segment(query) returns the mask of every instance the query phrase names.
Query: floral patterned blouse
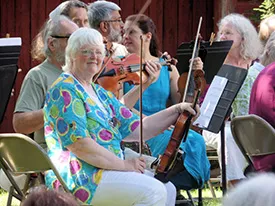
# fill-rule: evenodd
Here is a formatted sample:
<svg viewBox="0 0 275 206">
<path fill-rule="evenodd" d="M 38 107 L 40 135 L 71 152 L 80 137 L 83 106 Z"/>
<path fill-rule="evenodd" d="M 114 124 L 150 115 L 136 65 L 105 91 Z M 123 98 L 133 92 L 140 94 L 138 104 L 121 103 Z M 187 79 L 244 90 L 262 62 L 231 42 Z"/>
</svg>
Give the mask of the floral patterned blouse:
<svg viewBox="0 0 275 206">
<path fill-rule="evenodd" d="M 115 154 L 115 155 L 123 159 L 123 154 L 120 145 L 121 140 L 126 137 L 139 126 L 138 116 L 134 114 L 116 99 L 112 93 L 105 90 L 97 84 L 91 84 L 96 93 L 99 101 L 103 104 L 104 109 L 96 104 L 95 100 L 91 98 L 80 83 L 70 74 L 63 73 L 55 82 L 47 94 L 44 108 L 45 132 L 45 137 L 48 149 L 48 154 L 54 164 L 64 180 L 69 189 L 80 201 L 87 204 L 91 204 L 92 198 L 101 179 L 103 170 L 87 163 L 65 148 L 82 138 L 91 138 L 99 144 Z M 45 175 L 46 185 L 50 188 L 56 188 L 61 184 L 57 180 L 53 172 L 49 171 Z"/>
<path fill-rule="evenodd" d="M 242 86 L 232 104 L 232 109 L 234 117 L 235 116 L 239 116 L 246 115 L 248 114 L 250 98 L 251 90 L 254 82 L 260 72 L 264 67 L 264 66 L 257 62 L 253 62 L 255 63 L 249 68 L 247 76 L 244 81 Z"/>
</svg>

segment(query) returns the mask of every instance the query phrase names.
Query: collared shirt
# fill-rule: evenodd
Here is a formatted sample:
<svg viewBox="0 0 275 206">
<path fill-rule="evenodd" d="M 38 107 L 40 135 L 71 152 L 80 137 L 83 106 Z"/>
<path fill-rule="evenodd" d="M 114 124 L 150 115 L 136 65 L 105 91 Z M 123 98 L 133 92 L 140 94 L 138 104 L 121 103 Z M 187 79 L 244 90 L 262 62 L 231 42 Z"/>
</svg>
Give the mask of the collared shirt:
<svg viewBox="0 0 275 206">
<path fill-rule="evenodd" d="M 91 84 L 99 100 L 107 112 L 103 112 L 101 107 L 99 107 L 90 95 L 86 91 L 80 83 L 70 74 L 63 73 L 55 82 L 47 94 L 44 108 L 45 130 L 45 136 L 48 149 L 48 154 L 54 164 L 71 191 L 79 200 L 86 204 L 90 204 L 97 187 L 100 181 L 103 170 L 87 163 L 79 158 L 74 154 L 65 148 L 78 140 L 76 139 L 90 138 L 123 160 L 123 154 L 119 143 L 132 132 L 136 129 L 139 124 L 139 118 L 117 100 L 111 92 L 105 90 L 100 86 L 96 84 Z M 51 170 L 46 175 L 46 185 L 51 188 L 57 188 L 59 184 Z"/>
<path fill-rule="evenodd" d="M 46 94 L 48 90 L 52 84 L 59 76 L 63 71 L 52 64 L 46 59 L 46 60 L 37 66 L 31 69 L 27 74 L 24 79 L 16 105 L 14 113 L 19 112 L 27 112 L 36 111 L 43 108 Z M 34 133 L 34 139 L 42 148 L 46 149 L 46 145 L 44 137 L 44 128 L 42 128 Z"/>
</svg>

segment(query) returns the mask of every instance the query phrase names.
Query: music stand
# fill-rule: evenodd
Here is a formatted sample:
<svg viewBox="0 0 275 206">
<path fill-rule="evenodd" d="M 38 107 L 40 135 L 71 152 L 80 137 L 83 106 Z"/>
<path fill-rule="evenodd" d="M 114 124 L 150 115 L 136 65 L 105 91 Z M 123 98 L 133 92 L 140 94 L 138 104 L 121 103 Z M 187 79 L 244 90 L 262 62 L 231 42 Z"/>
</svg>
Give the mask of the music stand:
<svg viewBox="0 0 275 206">
<path fill-rule="evenodd" d="M 225 151 L 224 122 L 228 114 L 232 104 L 234 100 L 244 81 L 247 74 L 247 70 L 242 68 L 224 64 L 222 66 L 216 76 L 227 78 L 227 82 L 224 89 L 221 94 L 216 106 L 213 114 L 210 118 L 210 121 L 207 127 L 200 128 L 205 129 L 214 133 L 221 131 L 221 150 L 222 158 L 221 156 L 222 168 L 222 181 L 223 195 L 226 191 L 226 178 L 225 155 Z M 210 88 L 206 95 L 205 100 L 207 97 L 207 95 L 211 93 Z M 198 122 L 200 117 L 194 122 L 195 125 L 198 119 Z M 205 111 L 201 111 L 202 114 Z M 198 124 L 197 126 L 201 127 Z M 204 107 L 204 105 L 201 106 Z"/>
<path fill-rule="evenodd" d="M 0 66 L 9 65 L 17 65 L 19 56 L 20 54 L 21 47 L 22 41 L 21 43 L 21 38 L 0 38 Z"/>
<path fill-rule="evenodd" d="M 0 105 L 0 124 L 2 123 L 4 116 L 9 100 L 12 90 L 14 84 L 16 79 L 18 69 L 17 65 L 7 65 L 3 66 L 0 66 L 0 100 L 1 98 Z"/>
<path fill-rule="evenodd" d="M 19 58 L 21 47 L 21 38 L 0 38 L 0 92 L 0 124 L 1 124 L 4 118 L 4 116 L 9 100 L 16 78 L 18 72 L 18 68 L 17 63 Z"/>
<path fill-rule="evenodd" d="M 217 73 L 222 65 L 233 43 L 233 41 L 219 41 L 213 42 L 211 46 L 209 41 L 200 43 L 199 56 L 203 62 L 204 63 L 203 68 L 205 72 L 205 77 L 207 84 L 211 83 L 213 78 Z M 188 72 L 189 68 L 189 60 L 191 59 L 193 50 L 194 42 L 191 42 L 187 43 L 183 43 L 179 46 L 177 50 L 176 57 L 178 61 L 177 66 L 179 73 L 181 74 L 185 72 Z"/>
</svg>

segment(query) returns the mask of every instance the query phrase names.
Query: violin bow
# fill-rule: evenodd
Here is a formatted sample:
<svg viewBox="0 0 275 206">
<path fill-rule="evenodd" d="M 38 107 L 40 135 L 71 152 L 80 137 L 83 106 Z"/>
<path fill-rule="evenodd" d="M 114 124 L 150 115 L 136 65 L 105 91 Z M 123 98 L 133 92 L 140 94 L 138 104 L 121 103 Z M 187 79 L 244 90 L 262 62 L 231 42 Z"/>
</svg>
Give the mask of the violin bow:
<svg viewBox="0 0 275 206">
<path fill-rule="evenodd" d="M 202 17 L 200 17 L 198 27 L 196 36 L 195 41 L 194 47 L 193 49 L 191 61 L 189 65 L 189 69 L 186 83 L 184 93 L 182 100 L 183 101 L 185 101 L 187 93 L 187 90 L 191 75 L 192 71 L 193 65 L 194 60 L 197 47 L 199 35 L 200 35 L 200 30 L 202 21 Z"/>
<path fill-rule="evenodd" d="M 139 77 L 140 79 L 139 96 L 140 101 L 139 104 L 139 109 L 140 113 L 139 111 L 140 125 L 140 138 L 139 151 L 141 157 L 143 153 L 143 128 L 142 113 L 143 115 L 142 111 L 143 107 L 142 109 L 142 92 L 143 94 L 142 89 L 142 71 L 143 67 L 142 69 L 143 61 L 142 63 L 143 51 L 143 38 L 141 34 L 140 39 L 141 46 L 140 53 L 140 67 L 139 71 L 140 75 Z"/>
<path fill-rule="evenodd" d="M 139 68 L 140 76 L 139 99 L 140 99 L 139 106 L 139 112 L 140 124 L 140 128 L 139 151 L 140 156 L 142 156 L 143 150 L 143 130 L 142 113 L 142 73 L 143 67 L 142 69 L 143 61 L 142 63 L 143 51 L 143 39 L 141 35 L 140 37 L 141 44 L 140 57 L 140 70 Z M 129 27 L 130 28 L 134 26 L 138 21 L 140 18 L 141 14 L 143 14 L 149 6 L 151 4 L 151 0 L 147 0 L 143 6 L 138 14 L 136 19 L 133 21 Z"/>
</svg>

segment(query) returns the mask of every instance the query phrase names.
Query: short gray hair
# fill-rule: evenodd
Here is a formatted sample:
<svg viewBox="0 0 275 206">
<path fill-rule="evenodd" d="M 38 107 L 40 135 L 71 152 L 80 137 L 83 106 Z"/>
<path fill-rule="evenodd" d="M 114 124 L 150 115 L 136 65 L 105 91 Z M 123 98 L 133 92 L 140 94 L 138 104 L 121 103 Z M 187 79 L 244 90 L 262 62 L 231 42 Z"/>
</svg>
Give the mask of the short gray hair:
<svg viewBox="0 0 275 206">
<path fill-rule="evenodd" d="M 271 33 L 270 37 L 269 37 L 264 49 L 264 51 L 261 57 L 260 58 L 260 63 L 265 66 L 269 65 L 270 63 L 275 62 L 275 31 Z"/>
<path fill-rule="evenodd" d="M 58 17 L 57 15 L 55 19 L 49 19 L 46 24 L 44 30 L 42 34 L 42 38 L 44 42 L 44 52 L 46 57 L 47 57 L 51 56 L 51 52 L 48 47 L 48 43 L 47 43 L 49 38 L 51 38 L 51 35 L 56 35 L 60 34 L 61 29 L 61 25 L 64 21 L 67 22 L 74 24 L 76 24 L 70 20 L 70 19 L 63 15 L 59 15 Z"/>
<path fill-rule="evenodd" d="M 87 6 L 84 2 L 77 0 L 70 0 L 63 8 L 61 11 L 61 15 L 65 15 L 65 16 L 69 17 L 70 10 L 73 8 L 83 8 L 87 11 L 88 11 L 88 7 Z"/>
<path fill-rule="evenodd" d="M 89 3 L 88 10 L 88 16 L 89 24 L 91 28 L 98 29 L 101 22 L 105 20 L 110 20 L 111 18 L 111 13 L 114 11 L 120 11 L 121 9 L 118 5 L 112 2 L 106 1 L 97 1 L 90 4 Z"/>
<path fill-rule="evenodd" d="M 248 18 L 247 18 L 240 14 L 234 13 L 228 15 L 221 19 L 222 20 L 218 23 L 219 31 L 221 30 L 221 27 L 228 23 L 234 27 L 239 33 L 243 39 L 241 46 L 240 54 L 243 59 L 250 59 L 255 60 L 253 59 L 259 58 L 258 57 L 262 51 L 262 45 L 258 37 L 257 31 Z"/>
<path fill-rule="evenodd" d="M 97 30 L 89 28 L 80 28 L 74 32 L 70 37 L 68 41 L 65 53 L 65 64 L 62 68 L 64 69 L 62 70 L 66 72 L 70 71 L 72 64 L 72 58 L 74 58 L 81 47 L 85 45 L 99 46 L 101 50 L 101 51 L 104 55 L 104 49 L 103 38 L 102 36 Z"/>
</svg>

